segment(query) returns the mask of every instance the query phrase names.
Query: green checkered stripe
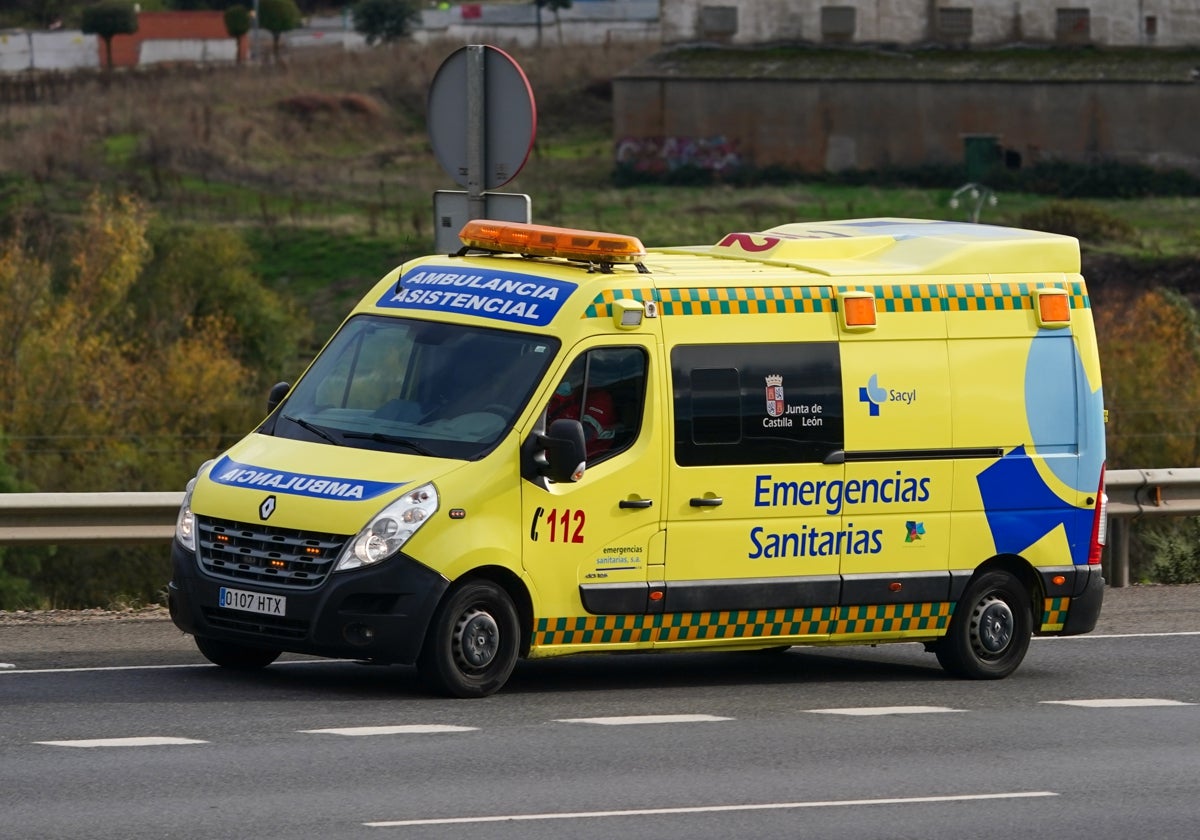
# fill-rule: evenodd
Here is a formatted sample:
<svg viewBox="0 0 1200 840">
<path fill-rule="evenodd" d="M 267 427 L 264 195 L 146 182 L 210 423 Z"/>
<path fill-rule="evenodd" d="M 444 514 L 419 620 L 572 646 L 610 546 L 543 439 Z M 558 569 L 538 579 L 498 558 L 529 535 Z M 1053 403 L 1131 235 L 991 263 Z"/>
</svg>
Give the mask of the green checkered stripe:
<svg viewBox="0 0 1200 840">
<path fill-rule="evenodd" d="M 945 287 L 946 304 L 948 311 L 987 311 L 1032 309 L 1034 305 L 1032 293 L 1035 288 L 1042 288 L 1045 284 L 1007 283 L 980 283 L 976 284 L 950 284 Z M 1075 282 L 1067 286 L 1071 309 L 1090 309 L 1090 301 L 1083 283 Z"/>
<path fill-rule="evenodd" d="M 749 314 L 814 313 L 837 311 L 838 306 L 834 289 L 823 287 L 737 287 L 666 289 L 657 292 L 653 289 L 606 290 L 598 294 L 583 314 L 582 318 L 612 318 L 615 300 L 658 301 L 661 316 Z M 850 290 L 870 292 L 875 298 L 877 312 L 1009 311 L 1027 310 L 1033 307 L 1032 291 L 1044 284 L 1010 283 L 974 283 L 941 285 L 921 284 L 861 285 L 847 286 Z M 1082 281 L 1067 285 L 1071 309 L 1090 309 L 1090 300 Z"/>
<path fill-rule="evenodd" d="M 607 643 L 701 641 L 745 638 L 859 634 L 908 631 L 945 631 L 954 609 L 952 601 L 915 604 L 790 608 L 711 612 L 672 613 L 663 615 L 631 615 L 542 618 L 537 623 L 532 639 L 534 646 L 603 644 Z"/>
<path fill-rule="evenodd" d="M 858 286 L 848 287 L 852 290 L 870 292 L 875 298 L 877 311 L 888 312 L 945 312 L 949 307 L 940 286 L 924 284 L 898 284 L 893 285 Z"/>
<path fill-rule="evenodd" d="M 1070 598 L 1066 597 L 1044 598 L 1044 610 L 1041 623 L 1041 631 L 1046 632 L 1062 630 L 1065 624 L 1066 617 L 1069 610 Z"/>
<path fill-rule="evenodd" d="M 657 623 L 661 616 L 639 615 L 607 615 L 571 617 L 543 618 L 538 620 L 534 632 L 532 642 L 535 646 L 552 645 L 628 643 L 654 641 Z"/>
<path fill-rule="evenodd" d="M 642 289 L 614 289 L 606 290 L 597 295 L 581 317 L 585 318 L 611 318 L 613 314 L 613 303 L 617 300 L 632 300 L 640 302 L 656 300 L 654 289 L 648 288 Z"/>
<path fill-rule="evenodd" d="M 584 311 L 583 318 L 612 317 L 614 300 L 629 299 L 640 301 L 658 300 L 660 316 L 701 315 L 819 313 L 836 311 L 834 292 L 830 287 L 711 287 L 699 288 L 654 290 L 607 290 L 600 293 Z"/>
</svg>

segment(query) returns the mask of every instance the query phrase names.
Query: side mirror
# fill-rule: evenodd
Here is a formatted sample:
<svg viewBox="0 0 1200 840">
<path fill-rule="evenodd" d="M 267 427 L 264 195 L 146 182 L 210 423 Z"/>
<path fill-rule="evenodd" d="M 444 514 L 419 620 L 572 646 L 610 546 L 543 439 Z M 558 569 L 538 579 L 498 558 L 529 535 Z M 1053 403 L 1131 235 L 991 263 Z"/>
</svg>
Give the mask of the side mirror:
<svg viewBox="0 0 1200 840">
<path fill-rule="evenodd" d="M 548 478 L 556 483 L 575 482 L 581 480 L 586 467 L 586 444 L 583 428 L 579 420 L 560 419 L 552 422 L 546 434 L 539 436 L 539 444 L 544 447 L 546 462 L 545 473 Z"/>
<path fill-rule="evenodd" d="M 279 382 L 270 388 L 267 400 L 267 407 L 268 413 L 272 412 L 276 408 L 291 389 L 290 383 L 286 382 Z"/>
</svg>

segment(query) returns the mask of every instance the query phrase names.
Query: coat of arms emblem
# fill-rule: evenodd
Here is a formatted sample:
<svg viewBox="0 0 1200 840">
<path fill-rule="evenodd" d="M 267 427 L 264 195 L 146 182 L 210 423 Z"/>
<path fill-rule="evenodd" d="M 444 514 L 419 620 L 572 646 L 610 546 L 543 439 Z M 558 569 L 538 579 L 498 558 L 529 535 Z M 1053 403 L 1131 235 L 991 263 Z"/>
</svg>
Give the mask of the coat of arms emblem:
<svg viewBox="0 0 1200 840">
<path fill-rule="evenodd" d="M 766 384 L 765 388 L 766 406 L 767 414 L 773 418 L 782 416 L 784 412 L 784 394 L 781 375 L 769 375 L 765 377 Z"/>
</svg>

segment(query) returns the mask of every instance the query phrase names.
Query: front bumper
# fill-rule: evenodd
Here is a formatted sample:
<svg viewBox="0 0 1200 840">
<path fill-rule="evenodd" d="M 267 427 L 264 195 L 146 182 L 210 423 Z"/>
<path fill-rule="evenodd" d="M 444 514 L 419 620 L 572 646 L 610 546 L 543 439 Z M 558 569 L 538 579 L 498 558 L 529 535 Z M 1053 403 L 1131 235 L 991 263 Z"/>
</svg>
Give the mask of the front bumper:
<svg viewBox="0 0 1200 840">
<path fill-rule="evenodd" d="M 320 586 L 310 590 L 267 586 L 259 583 L 212 577 L 201 572 L 194 554 L 172 541 L 173 577 L 169 585 L 169 603 L 171 618 L 180 629 L 195 636 L 284 651 L 336 658 L 363 659 L 382 663 L 411 664 L 416 661 L 435 608 L 450 583 L 445 578 L 402 553 L 371 568 L 331 574 Z M 219 591 L 223 587 L 287 597 L 284 616 L 268 616 L 219 606 Z"/>
</svg>

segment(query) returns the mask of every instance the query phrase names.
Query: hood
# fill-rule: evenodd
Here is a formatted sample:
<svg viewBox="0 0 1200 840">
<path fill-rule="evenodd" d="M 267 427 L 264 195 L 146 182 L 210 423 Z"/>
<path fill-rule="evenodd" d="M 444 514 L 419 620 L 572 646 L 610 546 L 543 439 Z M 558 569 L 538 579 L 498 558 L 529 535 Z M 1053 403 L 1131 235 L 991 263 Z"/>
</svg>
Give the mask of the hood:
<svg viewBox="0 0 1200 840">
<path fill-rule="evenodd" d="M 328 445 L 255 434 L 249 436 L 220 456 L 198 480 L 193 491 L 192 509 L 197 515 L 274 527 L 346 535 L 356 534 L 369 518 L 401 494 L 462 467 L 461 461 Z"/>
</svg>

